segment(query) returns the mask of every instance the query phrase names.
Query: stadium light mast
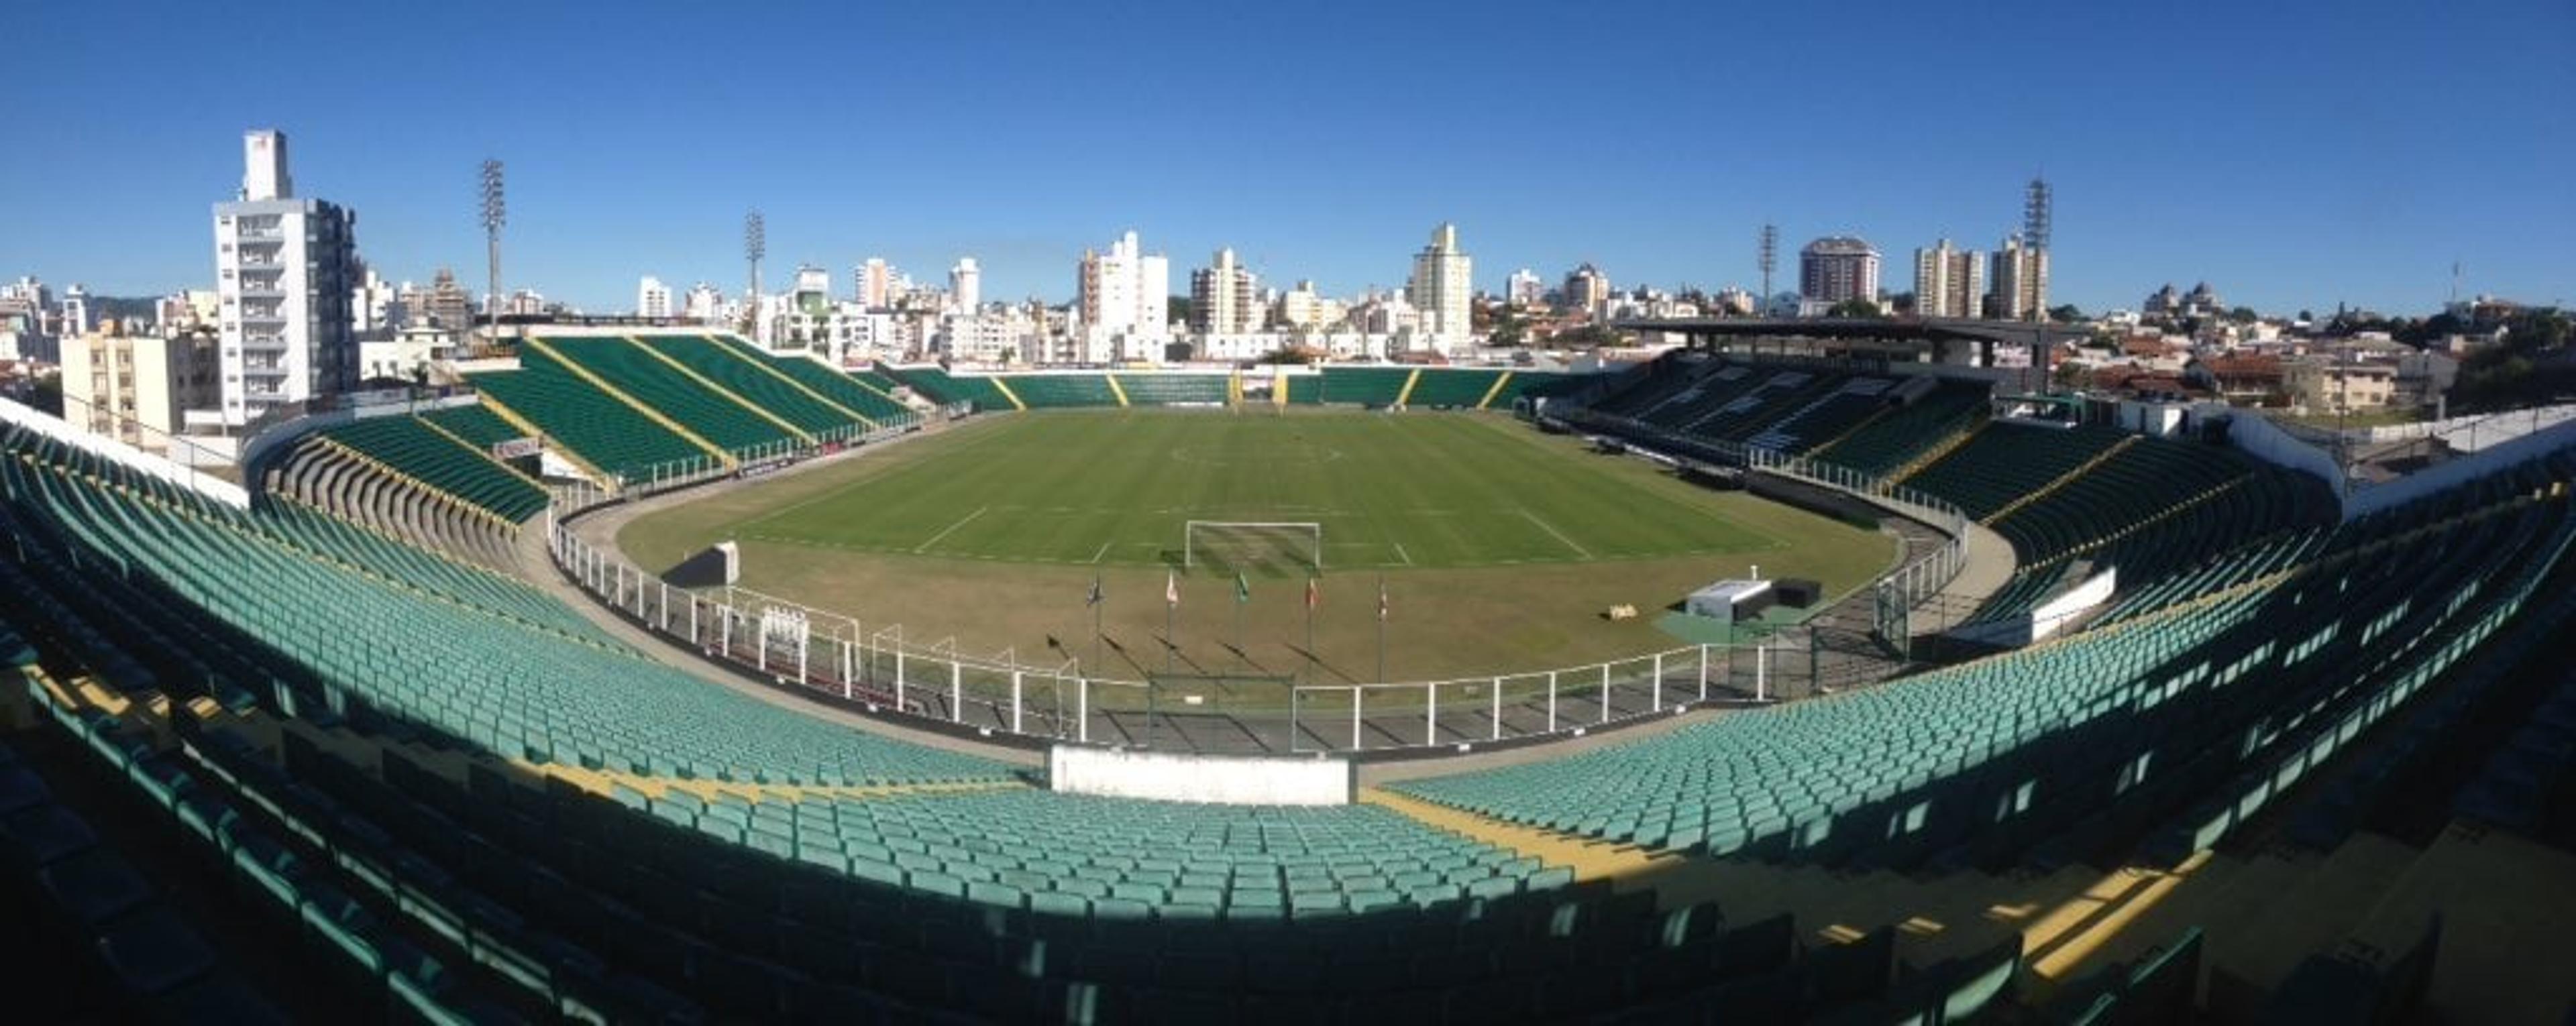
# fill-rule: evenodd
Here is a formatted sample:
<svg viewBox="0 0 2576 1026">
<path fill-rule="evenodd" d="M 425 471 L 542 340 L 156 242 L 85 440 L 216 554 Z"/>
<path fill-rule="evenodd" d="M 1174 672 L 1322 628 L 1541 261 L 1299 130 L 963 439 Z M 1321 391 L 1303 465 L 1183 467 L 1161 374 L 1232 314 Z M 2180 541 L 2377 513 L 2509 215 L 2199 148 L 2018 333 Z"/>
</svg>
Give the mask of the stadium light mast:
<svg viewBox="0 0 2576 1026">
<path fill-rule="evenodd" d="M 2024 218 L 2022 233 L 2024 245 L 2031 255 L 2027 258 L 2034 264 L 2026 274 L 2033 279 L 2038 278 L 2038 265 L 2046 261 L 2046 254 L 2050 248 L 2053 212 L 2053 196 L 2051 187 L 2043 178 L 2035 176 L 2026 187 Z M 2032 286 L 2033 308 L 2030 315 L 2034 321 L 2045 321 L 2047 315 L 2034 283 L 2027 283 Z M 2017 282 L 2015 287 L 2024 287 L 2025 283 Z"/>
<path fill-rule="evenodd" d="M 762 215 L 756 208 L 746 215 L 744 231 L 744 244 L 749 276 L 746 323 L 747 333 L 757 342 L 767 343 L 759 338 L 760 265 L 765 256 L 765 223 Z"/>
<path fill-rule="evenodd" d="M 1772 278 L 1776 265 L 1778 232 L 1775 224 L 1765 223 L 1761 228 L 1758 238 L 1758 266 L 1762 279 L 1762 294 L 1759 298 L 1754 316 L 1766 316 L 1772 297 Z"/>
<path fill-rule="evenodd" d="M 497 337 L 502 306 L 500 267 L 500 231 L 507 221 L 502 161 L 487 158 L 480 166 L 480 220 L 487 236 L 487 303 L 490 309 L 487 338 Z"/>
</svg>

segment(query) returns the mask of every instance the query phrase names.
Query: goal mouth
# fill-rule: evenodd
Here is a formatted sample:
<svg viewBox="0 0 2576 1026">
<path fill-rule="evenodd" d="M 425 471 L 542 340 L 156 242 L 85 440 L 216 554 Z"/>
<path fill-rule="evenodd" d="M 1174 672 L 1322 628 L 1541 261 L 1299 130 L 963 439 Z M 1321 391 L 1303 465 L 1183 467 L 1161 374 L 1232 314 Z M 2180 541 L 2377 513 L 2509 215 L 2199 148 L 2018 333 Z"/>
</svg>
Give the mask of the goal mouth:
<svg viewBox="0 0 2576 1026">
<path fill-rule="evenodd" d="M 1290 573 L 1320 573 L 1323 568 L 1322 524 L 1309 521 L 1215 521 L 1191 520 L 1186 522 L 1181 565 L 1188 570 L 1210 569 L 1225 573 L 1272 576 Z"/>
</svg>

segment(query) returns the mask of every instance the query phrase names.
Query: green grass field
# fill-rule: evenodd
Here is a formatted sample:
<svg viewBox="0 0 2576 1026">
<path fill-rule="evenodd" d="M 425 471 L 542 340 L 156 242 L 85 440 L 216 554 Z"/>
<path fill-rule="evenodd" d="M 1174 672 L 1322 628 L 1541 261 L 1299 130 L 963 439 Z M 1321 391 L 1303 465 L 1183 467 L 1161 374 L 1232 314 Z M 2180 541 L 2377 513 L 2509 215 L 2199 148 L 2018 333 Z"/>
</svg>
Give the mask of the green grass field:
<svg viewBox="0 0 2576 1026">
<path fill-rule="evenodd" d="M 1104 673 L 1140 678 L 1172 661 L 1188 672 L 1300 673 L 1329 682 L 1377 679 L 1377 590 L 1389 594 L 1386 677 L 1412 679 L 1544 669 L 1680 647 L 1651 622 L 1695 587 L 1759 567 L 1765 577 L 1814 577 L 1836 595 L 1890 568 L 1894 539 L 1748 495 L 1692 486 L 1639 459 L 1594 454 L 1578 439 L 1544 435 L 1501 415 L 1453 413 L 1130 411 L 1025 412 L 987 417 L 786 475 L 729 486 L 625 524 L 617 542 L 636 561 L 657 572 L 721 539 L 741 544 L 744 585 L 926 639 L 985 654 L 1009 647 L 1024 661 L 1080 659 Z M 1180 575 L 1183 600 L 1175 613 L 1162 600 L 1166 576 L 1191 518 L 1321 522 L 1326 546 L 1310 648 L 1301 570 L 1273 560 L 1251 578 L 1252 601 L 1234 602 L 1231 570 L 1207 567 Z M 1612 622 L 1602 613 L 1621 603 L 1641 608 L 1640 619 Z M 1096 610 L 1082 601 L 1096 578 L 1107 596 Z"/>
<path fill-rule="evenodd" d="M 1772 547 L 1772 540 L 1623 475 L 1601 473 L 1594 458 L 1572 458 L 1534 446 L 1527 430 L 1494 418 L 1372 415 L 1316 416 L 1232 415 L 1193 413 L 1048 413 L 1020 418 L 951 449 L 947 457 L 876 475 L 735 525 L 740 538 L 873 552 L 1034 562 L 1127 565 L 1178 562 L 1187 520 L 1312 522 L 1321 526 L 1323 566 L 1334 570 L 1467 567 L 1729 553 Z M 1255 555 L 1268 576 L 1303 575 L 1296 558 L 1313 545 L 1284 534 L 1217 545 L 1218 557 Z"/>
</svg>

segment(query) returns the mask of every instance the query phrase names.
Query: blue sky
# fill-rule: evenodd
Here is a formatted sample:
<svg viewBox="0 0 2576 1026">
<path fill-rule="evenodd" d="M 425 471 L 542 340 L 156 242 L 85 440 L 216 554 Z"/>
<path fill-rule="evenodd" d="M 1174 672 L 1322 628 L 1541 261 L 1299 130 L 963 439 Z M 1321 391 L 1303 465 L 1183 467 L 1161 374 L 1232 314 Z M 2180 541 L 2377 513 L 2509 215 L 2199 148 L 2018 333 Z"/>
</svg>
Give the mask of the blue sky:
<svg viewBox="0 0 2576 1026">
<path fill-rule="evenodd" d="M 2018 222 L 2021 183 L 2040 171 L 2057 187 L 2055 294 L 2090 309 L 2134 305 L 2159 283 L 2208 280 L 2228 299 L 2278 311 L 2351 304 L 2419 313 L 2441 302 L 2457 259 L 2467 288 L 2541 302 L 2576 297 L 2576 4 L 2566 0 L 2213 4 L 1786 4 L 1294 3 L 1227 9 L 1207 3 L 672 5 L 269 3 L 251 36 L 224 22 L 235 5 L 36 2 L 12 10 L 4 97 L 15 144 L 0 165 L 0 272 L 131 295 L 209 284 L 209 204 L 237 188 L 240 131 L 273 126 L 289 132 L 298 191 L 356 207 L 362 253 L 391 278 L 424 280 L 443 263 L 480 287 L 483 250 L 473 215 L 476 164 L 495 155 L 510 167 L 505 280 L 598 310 L 627 308 L 639 275 L 741 288 L 740 219 L 753 206 L 767 215 L 770 285 L 800 261 L 824 265 L 845 294 L 852 264 L 875 254 L 926 280 L 965 254 L 981 260 L 987 298 L 1069 297 L 1077 254 L 1131 226 L 1172 258 L 1176 290 L 1216 246 L 1231 245 L 1271 283 L 1311 277 L 1330 293 L 1397 285 L 1433 225 L 1455 220 L 1487 290 L 1524 265 L 1552 280 L 1591 259 L 1619 285 L 1753 284 L 1756 228 L 1774 220 L 1788 249 L 1821 234 L 1863 234 L 1889 255 L 1888 287 L 1910 287 L 1910 250 L 1944 236 L 1987 249 Z"/>
</svg>

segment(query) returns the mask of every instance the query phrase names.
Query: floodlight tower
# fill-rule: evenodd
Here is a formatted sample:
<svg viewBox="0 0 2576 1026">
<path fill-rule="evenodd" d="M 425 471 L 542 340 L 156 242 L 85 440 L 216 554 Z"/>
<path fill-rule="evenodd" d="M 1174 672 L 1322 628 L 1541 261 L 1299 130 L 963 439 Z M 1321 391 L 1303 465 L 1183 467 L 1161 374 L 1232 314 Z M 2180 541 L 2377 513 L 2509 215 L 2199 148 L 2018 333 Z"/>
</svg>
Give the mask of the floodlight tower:
<svg viewBox="0 0 2576 1026">
<path fill-rule="evenodd" d="M 2030 316 L 2035 321 L 2046 321 L 2045 285 L 2051 240 L 2053 196 L 2051 188 L 2044 178 L 2035 176 L 2026 187 L 2023 235 L 2023 243 L 2029 252 L 2028 258 L 2033 264 L 2025 273 L 2031 277 L 2031 282 L 2016 285 L 2029 290 L 2032 298 Z"/>
<path fill-rule="evenodd" d="M 1756 316 L 1765 316 L 1771 303 L 1772 289 L 1772 277 L 1776 264 L 1778 232 L 1775 225 L 1766 222 L 1761 228 L 1758 240 L 1758 265 L 1762 280 L 1762 293 L 1757 303 Z"/>
<path fill-rule="evenodd" d="M 765 224 L 762 214 L 755 209 L 748 213 L 745 220 L 744 243 L 749 272 L 749 292 L 747 298 L 746 332 L 756 341 L 760 341 L 758 335 L 760 288 L 760 264 L 765 256 Z"/>
<path fill-rule="evenodd" d="M 487 292 L 486 301 L 490 308 L 489 334 L 497 337 L 502 306 L 500 267 L 500 232 L 506 221 L 503 163 L 496 159 L 485 159 L 480 167 L 480 219 L 487 237 Z"/>
</svg>

